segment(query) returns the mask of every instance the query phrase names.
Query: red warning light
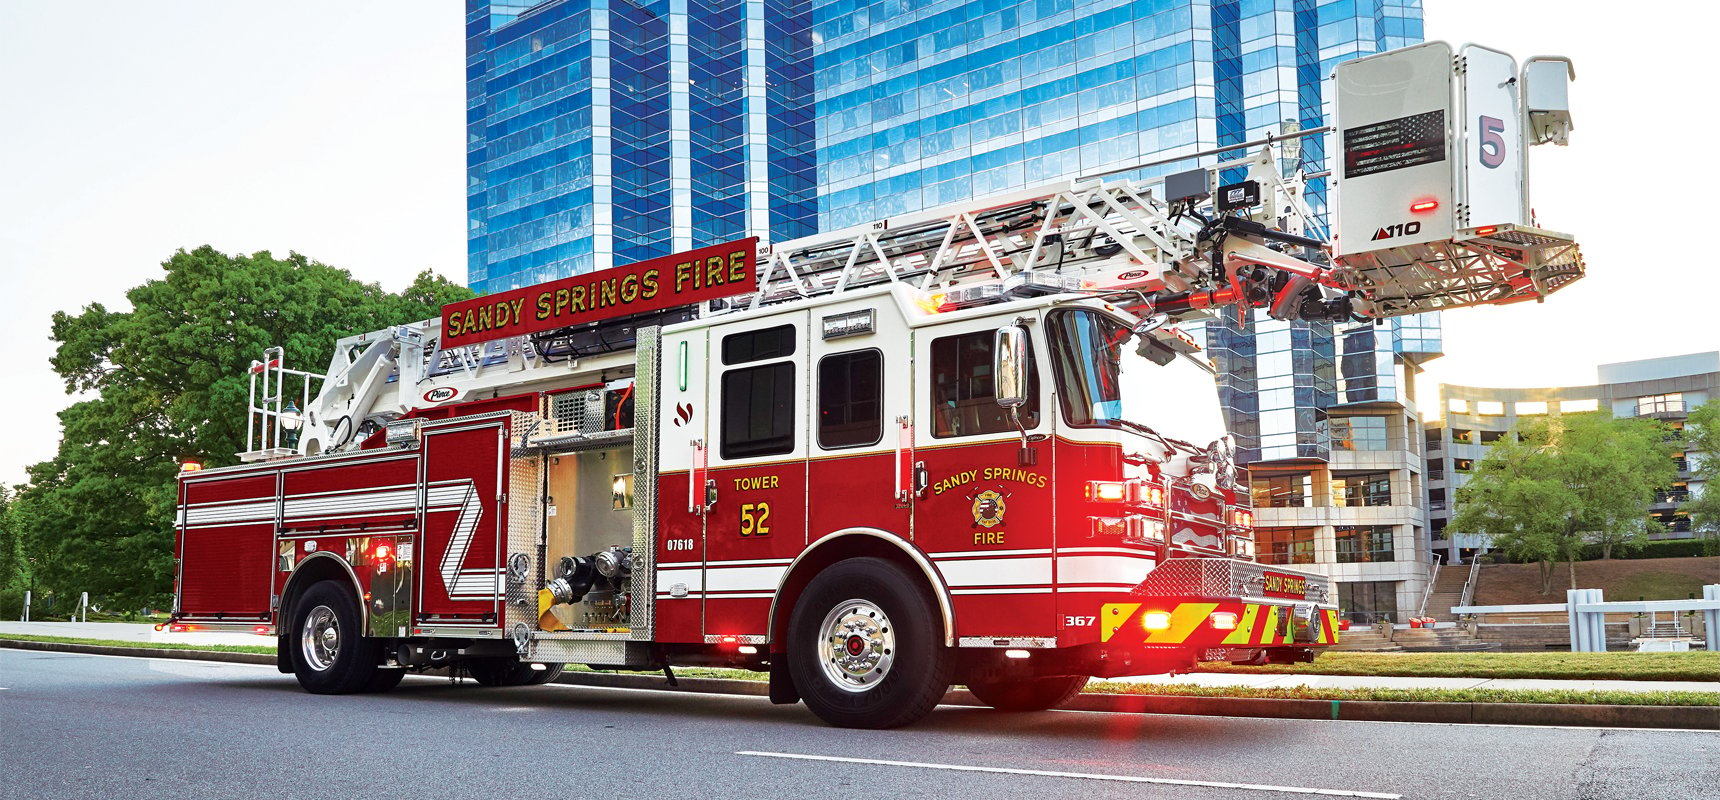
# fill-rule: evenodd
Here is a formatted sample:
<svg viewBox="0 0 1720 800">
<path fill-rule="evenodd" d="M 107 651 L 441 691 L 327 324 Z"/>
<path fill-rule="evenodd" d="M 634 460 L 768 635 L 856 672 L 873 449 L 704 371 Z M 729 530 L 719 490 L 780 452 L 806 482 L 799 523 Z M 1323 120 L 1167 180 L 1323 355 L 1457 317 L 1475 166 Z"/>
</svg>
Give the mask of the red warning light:
<svg viewBox="0 0 1720 800">
<path fill-rule="evenodd" d="M 1487 226 L 1476 229 L 1476 235 L 1481 236 L 1489 236 L 1497 232 L 1498 228 L 1497 226 Z"/>
<path fill-rule="evenodd" d="M 1434 200 L 1422 200 L 1411 204 L 1410 209 L 1411 212 L 1418 213 L 1435 210 L 1438 206 L 1438 201 Z"/>
</svg>

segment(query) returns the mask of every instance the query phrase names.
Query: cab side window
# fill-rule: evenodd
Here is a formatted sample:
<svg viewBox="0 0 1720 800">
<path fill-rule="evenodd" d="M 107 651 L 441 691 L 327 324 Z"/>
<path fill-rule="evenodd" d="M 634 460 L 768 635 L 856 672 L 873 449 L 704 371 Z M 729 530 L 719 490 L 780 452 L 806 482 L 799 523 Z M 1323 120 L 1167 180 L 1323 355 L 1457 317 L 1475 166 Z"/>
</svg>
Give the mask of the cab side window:
<svg viewBox="0 0 1720 800">
<path fill-rule="evenodd" d="M 784 454 L 794 451 L 794 423 L 796 372 L 793 361 L 768 363 L 725 370 L 721 378 L 720 451 L 722 459 L 732 459 Z M 722 341 L 722 361 L 726 365 L 792 357 L 795 347 L 794 326 L 784 326 L 729 335 Z"/>
<path fill-rule="evenodd" d="M 883 433 L 883 358 L 879 350 L 869 349 L 827 355 L 819 361 L 817 434 L 820 448 L 833 449 L 874 445 L 881 441 Z"/>
<path fill-rule="evenodd" d="M 934 339 L 931 345 L 931 383 L 934 436 L 939 438 L 1012 432 L 1015 426 L 1008 411 L 996 403 L 993 370 L 995 335 L 991 329 Z M 1028 373 L 1028 401 L 1019 409 L 1022 422 L 1028 429 L 1038 426 L 1040 410 L 1037 366 L 1030 347 L 1026 368 Z"/>
</svg>

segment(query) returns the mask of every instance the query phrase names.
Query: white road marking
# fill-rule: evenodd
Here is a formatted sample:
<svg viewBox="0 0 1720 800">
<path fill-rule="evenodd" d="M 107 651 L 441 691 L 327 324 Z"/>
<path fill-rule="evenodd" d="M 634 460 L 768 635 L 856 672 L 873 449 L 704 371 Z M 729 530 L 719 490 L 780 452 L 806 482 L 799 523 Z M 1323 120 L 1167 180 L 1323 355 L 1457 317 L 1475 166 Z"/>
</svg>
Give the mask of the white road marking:
<svg viewBox="0 0 1720 800">
<path fill-rule="evenodd" d="M 1132 776 L 930 763 L 755 751 L 738 751 L 736 755 L 863 764 L 970 772 L 977 772 L 1169 785 L 1233 789 L 1330 796 L 1399 800 L 1403 795 L 1396 794 L 1255 784 L 1183 780 Z"/>
</svg>

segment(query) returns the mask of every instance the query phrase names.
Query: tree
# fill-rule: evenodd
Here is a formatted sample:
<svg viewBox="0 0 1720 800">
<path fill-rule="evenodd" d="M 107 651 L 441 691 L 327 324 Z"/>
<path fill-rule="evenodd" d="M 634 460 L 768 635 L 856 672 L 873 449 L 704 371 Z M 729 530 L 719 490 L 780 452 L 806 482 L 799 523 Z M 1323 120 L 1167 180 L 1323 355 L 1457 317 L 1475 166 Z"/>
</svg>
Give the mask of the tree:
<svg viewBox="0 0 1720 800">
<path fill-rule="evenodd" d="M 436 316 L 442 303 L 472 296 L 470 291 L 426 271 L 402 294 L 395 295 L 295 253 L 279 260 L 267 252 L 229 256 L 207 246 L 177 253 L 162 265 L 165 274 L 127 292 L 131 311 L 113 311 L 94 303 L 78 314 L 54 313 L 51 338 L 59 344 L 51 363 L 70 392 L 91 395 L 60 413 L 63 435 L 56 457 L 29 468 L 30 481 L 9 506 L 7 517 L 33 561 L 38 590 L 69 595 L 82 590 L 122 608 L 162 603 L 172 588 L 172 515 L 176 502 L 174 475 L 180 462 L 191 457 L 211 467 L 232 464 L 243 445 L 249 364 L 268 346 L 283 345 L 288 366 L 321 371 L 337 337 Z"/>
<path fill-rule="evenodd" d="M 1657 489 L 1667 486 L 1676 474 L 1671 459 L 1666 427 L 1648 418 L 1615 419 L 1596 413 L 1533 418 L 1520 423 L 1511 435 L 1500 440 L 1479 463 L 1474 477 L 1457 492 L 1458 513 L 1449 525 L 1454 530 L 1485 533 L 1513 559 L 1539 562 L 1543 593 L 1550 593 L 1554 563 L 1561 560 L 1571 563 L 1572 588 L 1576 588 L 1575 562 L 1588 545 L 1600 546 L 1603 558 L 1610 558 L 1614 550 L 1641 547 L 1654 524 L 1646 513 Z"/>
<path fill-rule="evenodd" d="M 1686 503 L 1684 507 L 1691 517 L 1692 529 L 1705 539 L 1706 553 L 1720 555 L 1720 398 L 1707 402 L 1691 410 L 1683 435 L 1683 445 L 1691 472 L 1704 481 L 1702 492 Z"/>
</svg>

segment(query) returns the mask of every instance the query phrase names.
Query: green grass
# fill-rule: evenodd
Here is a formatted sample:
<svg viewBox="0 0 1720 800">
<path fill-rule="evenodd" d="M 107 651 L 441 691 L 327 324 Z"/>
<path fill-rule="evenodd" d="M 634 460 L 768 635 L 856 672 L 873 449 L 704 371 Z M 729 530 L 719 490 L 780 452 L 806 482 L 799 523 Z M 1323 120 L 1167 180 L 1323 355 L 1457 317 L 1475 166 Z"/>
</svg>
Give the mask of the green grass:
<svg viewBox="0 0 1720 800">
<path fill-rule="evenodd" d="M 142 642 L 130 640 L 113 640 L 3 633 L 0 640 L 9 640 L 50 643 L 63 643 L 141 649 L 163 649 L 214 652 L 250 653 L 273 655 L 277 652 L 274 646 L 248 645 L 225 645 Z"/>
<path fill-rule="evenodd" d="M 1304 687 L 1264 688 L 1236 687 L 1210 687 L 1145 683 L 1108 682 L 1089 684 L 1084 691 L 1088 693 L 1105 694 L 1357 701 L 1499 703 L 1634 705 L 1653 706 L 1720 706 L 1720 692 L 1700 692 L 1678 691 L 1643 692 L 1556 690 L 1442 689 L 1339 689 Z"/>
<path fill-rule="evenodd" d="M 1314 662 L 1288 665 L 1238 666 L 1223 662 L 1205 662 L 1200 665 L 1200 672 L 1251 674 L 1313 674 L 1359 676 L 1628 680 L 1720 681 L 1720 652 L 1654 653 L 1576 653 L 1558 652 L 1536 653 L 1391 653 L 1331 652 L 1320 655 Z"/>
<path fill-rule="evenodd" d="M 1621 577 L 1607 591 L 1606 595 L 1609 600 L 1635 600 L 1639 599 L 1656 600 L 1681 600 L 1692 596 L 1700 598 L 1705 580 L 1693 575 L 1661 571 L 1644 571 Z M 1578 566 L 1579 577 L 1582 573 L 1582 566 Z"/>
</svg>

